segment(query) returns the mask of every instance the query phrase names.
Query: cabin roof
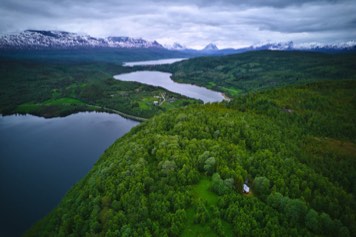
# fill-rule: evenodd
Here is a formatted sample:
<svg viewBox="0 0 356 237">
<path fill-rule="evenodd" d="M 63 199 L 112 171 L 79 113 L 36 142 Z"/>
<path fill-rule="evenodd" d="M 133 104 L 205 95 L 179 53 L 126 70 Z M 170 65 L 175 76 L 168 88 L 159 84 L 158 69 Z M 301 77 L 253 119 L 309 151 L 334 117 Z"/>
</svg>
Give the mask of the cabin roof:
<svg viewBox="0 0 356 237">
<path fill-rule="evenodd" d="M 243 186 L 243 191 L 247 193 L 248 193 L 250 189 L 245 183 Z"/>
</svg>

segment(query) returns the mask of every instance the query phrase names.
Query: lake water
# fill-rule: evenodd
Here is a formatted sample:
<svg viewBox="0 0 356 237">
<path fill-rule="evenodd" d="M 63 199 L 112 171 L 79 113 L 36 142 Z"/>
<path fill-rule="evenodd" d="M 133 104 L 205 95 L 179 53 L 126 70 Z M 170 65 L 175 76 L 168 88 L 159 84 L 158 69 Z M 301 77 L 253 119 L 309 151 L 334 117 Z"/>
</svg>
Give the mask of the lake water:
<svg viewBox="0 0 356 237">
<path fill-rule="evenodd" d="M 0 236 L 19 236 L 33 224 L 51 211 L 59 202 L 72 185 L 85 176 L 104 151 L 118 138 L 122 136 L 139 123 L 114 114 L 89 112 L 75 114 L 62 118 L 46 119 L 29 115 L 0 116 L 0 217 Z"/>
<path fill-rule="evenodd" d="M 169 73 L 154 71 L 138 71 L 136 72 L 128 73 L 116 75 L 114 77 L 115 79 L 125 81 L 133 81 L 149 85 L 162 87 L 170 91 L 192 98 L 201 100 L 205 103 L 210 102 L 219 102 L 224 100 L 224 96 L 220 93 L 215 91 L 210 90 L 206 88 L 193 85 L 174 82 L 171 78 L 171 74 Z"/>
<path fill-rule="evenodd" d="M 142 61 L 130 62 L 126 62 L 122 65 L 125 66 L 130 66 L 130 67 L 134 66 L 151 65 L 171 64 L 177 62 L 182 61 L 188 59 L 186 58 L 174 58 L 170 59 L 164 59 L 158 60 Z"/>
</svg>

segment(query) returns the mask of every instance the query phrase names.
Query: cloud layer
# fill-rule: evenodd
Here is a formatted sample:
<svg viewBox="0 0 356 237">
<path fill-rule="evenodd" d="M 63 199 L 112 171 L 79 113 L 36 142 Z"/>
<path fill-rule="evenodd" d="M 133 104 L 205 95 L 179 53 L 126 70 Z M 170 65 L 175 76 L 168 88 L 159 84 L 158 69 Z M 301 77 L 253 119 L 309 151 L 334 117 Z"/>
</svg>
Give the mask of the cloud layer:
<svg viewBox="0 0 356 237">
<path fill-rule="evenodd" d="M 191 47 L 200 48 L 212 41 L 220 47 L 241 47 L 263 42 L 292 41 L 298 43 L 314 42 L 331 43 L 356 39 L 356 4 L 354 0 L 331 0 L 325 1 L 309 0 L 218 0 L 214 1 L 192 0 L 177 0 L 173 1 L 153 0 L 137 0 L 133 1 L 113 0 L 33 0 L 29 1 L 17 0 L 0 0 L 0 34 L 11 33 L 28 29 L 61 30 L 85 33 L 95 36 L 122 36 L 141 37 L 151 40 L 157 40 L 162 43 L 172 43 L 176 41 Z"/>
</svg>

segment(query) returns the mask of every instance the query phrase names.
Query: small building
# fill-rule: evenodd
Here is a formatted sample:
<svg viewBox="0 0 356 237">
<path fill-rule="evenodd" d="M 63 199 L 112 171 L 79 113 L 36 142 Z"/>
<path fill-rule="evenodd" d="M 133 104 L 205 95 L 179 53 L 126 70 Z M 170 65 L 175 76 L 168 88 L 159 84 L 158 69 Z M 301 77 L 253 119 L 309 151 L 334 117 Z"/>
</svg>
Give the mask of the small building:
<svg viewBox="0 0 356 237">
<path fill-rule="evenodd" d="M 157 101 L 153 101 L 153 104 L 156 106 L 160 105 L 159 104 L 159 102 Z"/>
<path fill-rule="evenodd" d="M 250 189 L 247 184 L 243 184 L 243 192 L 245 193 L 249 193 Z"/>
</svg>

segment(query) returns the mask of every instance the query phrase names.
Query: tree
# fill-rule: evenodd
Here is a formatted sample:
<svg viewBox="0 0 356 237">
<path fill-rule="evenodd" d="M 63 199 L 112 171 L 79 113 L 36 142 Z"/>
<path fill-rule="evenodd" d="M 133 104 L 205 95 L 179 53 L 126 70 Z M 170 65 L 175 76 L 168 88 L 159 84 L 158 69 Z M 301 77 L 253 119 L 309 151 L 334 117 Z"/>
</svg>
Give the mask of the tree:
<svg viewBox="0 0 356 237">
<path fill-rule="evenodd" d="M 163 172 L 166 176 L 167 175 L 172 172 L 176 169 L 176 165 L 175 161 L 172 161 L 166 160 L 161 164 L 162 170 L 162 174 Z"/>
<path fill-rule="evenodd" d="M 323 233 L 327 234 L 331 232 L 332 232 L 333 228 L 333 222 L 329 215 L 323 212 L 323 213 L 320 214 L 320 218 L 319 219 L 320 223 Z"/>
<path fill-rule="evenodd" d="M 256 177 L 253 183 L 254 192 L 259 196 L 263 198 L 267 196 L 269 194 L 270 190 L 270 180 L 265 177 Z"/>
<path fill-rule="evenodd" d="M 210 175 L 215 171 L 215 167 L 216 161 L 214 157 L 210 157 L 205 161 L 204 166 L 204 170 Z"/>
<path fill-rule="evenodd" d="M 229 192 L 229 191 L 232 187 L 232 185 L 230 179 L 226 182 L 222 179 L 218 173 L 215 173 L 212 177 L 212 190 L 219 195 L 223 195 Z"/>
<path fill-rule="evenodd" d="M 282 194 L 278 192 L 274 192 L 269 195 L 267 199 L 267 203 L 274 208 L 278 210 L 281 210 L 281 206 L 283 198 L 284 198 Z"/>
<path fill-rule="evenodd" d="M 317 212 L 313 209 L 310 209 L 307 214 L 305 218 L 305 224 L 307 227 L 308 228 L 315 233 L 319 233 L 320 229 L 319 216 Z"/>
<path fill-rule="evenodd" d="M 286 215 L 292 223 L 302 223 L 302 221 L 304 217 L 307 210 L 307 208 L 306 203 L 299 199 L 289 199 L 285 208 L 285 211 Z"/>
</svg>

